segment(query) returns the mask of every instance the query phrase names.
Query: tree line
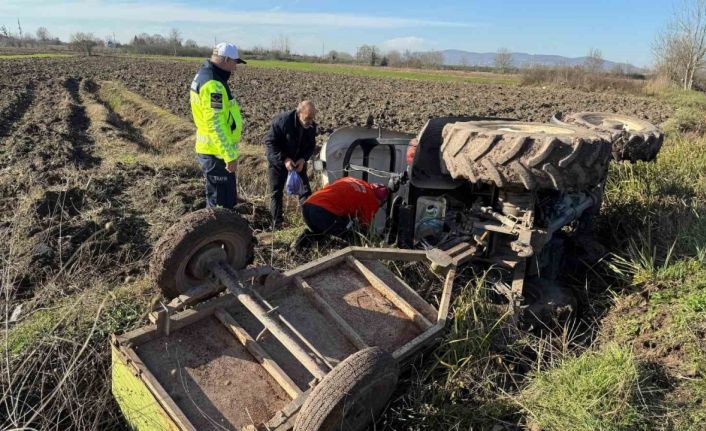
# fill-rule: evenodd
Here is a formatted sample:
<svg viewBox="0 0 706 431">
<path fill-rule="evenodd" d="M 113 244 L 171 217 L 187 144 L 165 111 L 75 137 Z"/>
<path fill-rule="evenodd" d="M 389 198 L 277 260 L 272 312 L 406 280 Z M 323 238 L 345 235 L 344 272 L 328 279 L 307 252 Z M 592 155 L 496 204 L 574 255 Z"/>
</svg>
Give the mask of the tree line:
<svg viewBox="0 0 706 431">
<path fill-rule="evenodd" d="M 655 60 L 655 72 L 685 89 L 692 89 L 696 84 L 701 89 L 706 89 L 706 0 L 680 0 L 667 25 L 657 36 L 652 47 Z M 140 33 L 125 43 L 119 43 L 112 35 L 101 38 L 89 32 L 76 32 L 71 34 L 67 43 L 52 35 L 46 27 L 39 27 L 34 32 L 24 30 L 19 19 L 16 26 L 0 25 L 0 47 L 23 47 L 64 46 L 91 55 L 95 48 L 108 48 L 136 54 L 187 56 L 209 56 L 211 47 L 200 46 L 192 39 L 184 39 L 178 29 L 172 28 L 167 35 Z M 360 45 L 353 54 L 341 51 L 331 50 L 318 56 L 301 56 L 292 53 L 290 41 L 287 36 L 279 35 L 273 39 L 270 48 L 258 47 L 242 51 L 257 58 L 269 58 L 287 60 L 312 60 L 336 63 L 354 63 L 375 66 L 430 68 L 443 66 L 443 55 L 440 51 L 419 52 L 392 50 L 385 51 L 374 45 Z M 492 67 L 497 71 L 503 73 L 519 71 L 514 63 L 511 52 L 504 47 L 497 51 Z M 604 60 L 600 51 L 592 48 L 584 65 L 574 67 L 590 72 L 603 73 Z M 617 65 L 611 74 L 630 74 L 622 65 Z M 465 68 L 469 66 L 462 58 L 460 67 Z M 565 69 L 569 66 L 559 67 Z"/>
<path fill-rule="evenodd" d="M 52 45 L 59 45 L 61 42 L 58 37 L 52 36 L 46 27 L 40 27 L 33 33 L 23 31 L 20 21 L 18 19 L 17 27 L 17 31 L 15 32 L 5 25 L 0 25 L 0 46 L 13 47 L 34 47 Z"/>
<path fill-rule="evenodd" d="M 700 89 L 706 89 L 706 77 L 703 76 L 706 68 L 706 0 L 683 0 L 676 7 L 667 25 L 658 35 L 653 45 L 653 51 L 656 61 L 656 69 L 663 76 L 687 90 L 694 88 L 697 79 L 701 77 L 699 85 Z"/>
</svg>

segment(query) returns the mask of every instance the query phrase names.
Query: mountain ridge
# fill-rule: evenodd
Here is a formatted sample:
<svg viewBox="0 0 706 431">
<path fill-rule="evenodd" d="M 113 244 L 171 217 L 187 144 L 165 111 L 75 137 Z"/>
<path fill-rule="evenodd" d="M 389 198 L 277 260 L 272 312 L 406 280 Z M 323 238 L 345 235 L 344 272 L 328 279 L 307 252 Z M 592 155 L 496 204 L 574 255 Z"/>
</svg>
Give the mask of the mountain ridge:
<svg viewBox="0 0 706 431">
<path fill-rule="evenodd" d="M 552 66 L 577 66 L 585 64 L 588 57 L 567 57 L 559 55 L 541 54 L 531 54 L 520 52 L 512 52 L 512 65 L 519 68 L 533 65 Z M 494 67 L 496 52 L 476 52 L 454 49 L 441 50 L 443 57 L 444 65 L 458 66 L 462 65 L 467 66 Z M 625 73 L 635 73 L 644 72 L 644 69 L 640 68 L 628 63 L 604 60 L 603 69 L 607 71 L 612 71 L 618 66 L 622 68 Z"/>
</svg>

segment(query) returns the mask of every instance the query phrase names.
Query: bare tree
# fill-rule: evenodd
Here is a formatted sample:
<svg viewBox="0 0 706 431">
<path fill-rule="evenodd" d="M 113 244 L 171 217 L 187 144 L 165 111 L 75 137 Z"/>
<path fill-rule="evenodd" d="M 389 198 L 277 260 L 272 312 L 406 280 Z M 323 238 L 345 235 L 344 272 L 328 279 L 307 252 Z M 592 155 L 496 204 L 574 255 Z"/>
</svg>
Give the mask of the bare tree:
<svg viewBox="0 0 706 431">
<path fill-rule="evenodd" d="M 45 27 L 39 27 L 36 31 L 36 36 L 39 41 L 43 43 L 44 43 L 48 42 L 51 38 L 50 34 L 47 28 Z"/>
<path fill-rule="evenodd" d="M 512 66 L 512 53 L 506 48 L 501 48 L 497 50 L 494 60 L 494 67 L 501 73 L 506 73 Z"/>
<path fill-rule="evenodd" d="M 279 56 L 289 56 L 291 52 L 290 49 L 290 42 L 288 37 L 280 33 L 272 42 L 272 51 Z"/>
<path fill-rule="evenodd" d="M 584 66 L 589 72 L 596 73 L 602 72 L 605 61 L 604 61 L 602 53 L 599 49 L 591 48 L 584 62 Z"/>
<path fill-rule="evenodd" d="M 176 28 L 172 28 L 170 31 L 168 38 L 169 43 L 173 51 L 173 55 L 176 56 L 178 48 L 181 47 L 182 38 L 181 35 L 180 31 Z"/>
<path fill-rule="evenodd" d="M 683 0 L 682 4 L 675 10 L 671 19 L 666 28 L 659 33 L 653 45 L 653 51 L 659 69 L 672 80 L 679 83 L 683 89 L 689 90 L 693 87 L 694 79 L 697 72 L 704 67 L 704 59 L 706 55 L 706 0 Z"/>
<path fill-rule="evenodd" d="M 375 47 L 368 45 L 363 45 L 358 47 L 356 51 L 355 58 L 357 62 L 362 63 L 370 64 L 373 60 L 374 53 Z"/>
<path fill-rule="evenodd" d="M 395 67 L 399 67 L 402 63 L 402 54 L 397 50 L 392 50 L 387 52 L 386 56 L 388 60 L 389 65 Z"/>
<path fill-rule="evenodd" d="M 376 47 L 372 45 L 371 49 L 370 64 L 371 66 L 375 66 L 377 64 L 378 60 L 378 51 Z"/>
<path fill-rule="evenodd" d="M 420 62 L 422 67 L 427 67 L 432 68 L 442 66 L 444 60 L 442 51 L 427 51 L 429 52 L 419 53 Z"/>
<path fill-rule="evenodd" d="M 73 49 L 84 52 L 90 56 L 94 47 L 98 45 L 97 39 L 92 33 L 88 33 L 78 32 L 70 35 L 70 44 Z"/>
<path fill-rule="evenodd" d="M 469 66 L 469 59 L 467 55 L 468 54 L 462 54 L 460 60 L 460 65 L 465 68 Z"/>
</svg>

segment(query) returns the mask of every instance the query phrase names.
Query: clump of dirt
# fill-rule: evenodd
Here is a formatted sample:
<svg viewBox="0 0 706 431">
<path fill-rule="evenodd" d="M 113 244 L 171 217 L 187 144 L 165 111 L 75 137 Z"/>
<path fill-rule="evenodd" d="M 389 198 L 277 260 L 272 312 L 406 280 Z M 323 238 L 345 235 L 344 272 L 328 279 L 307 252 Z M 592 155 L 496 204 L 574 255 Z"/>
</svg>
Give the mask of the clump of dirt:
<svg viewBox="0 0 706 431">
<path fill-rule="evenodd" d="M 73 186 L 67 190 L 59 191 L 46 191 L 43 196 L 39 199 L 35 205 L 36 214 L 41 217 L 52 217 L 58 212 L 63 212 L 63 215 L 71 217 L 79 214 L 83 205 L 85 196 L 84 191 Z"/>
</svg>

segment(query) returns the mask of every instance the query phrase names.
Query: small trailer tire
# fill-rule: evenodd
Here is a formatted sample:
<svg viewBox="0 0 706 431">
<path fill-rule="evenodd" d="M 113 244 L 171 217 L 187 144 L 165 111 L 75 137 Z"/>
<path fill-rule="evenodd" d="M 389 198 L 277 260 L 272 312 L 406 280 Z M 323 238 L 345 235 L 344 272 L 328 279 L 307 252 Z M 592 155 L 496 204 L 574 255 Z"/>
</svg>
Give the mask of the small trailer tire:
<svg viewBox="0 0 706 431">
<path fill-rule="evenodd" d="M 167 299 L 171 299 L 208 280 L 208 264 L 214 260 L 226 262 L 236 269 L 242 269 L 252 262 L 254 253 L 254 239 L 252 231 L 247 222 L 234 211 L 221 208 L 206 208 L 186 215 L 164 233 L 154 248 L 150 265 L 150 275 Z"/>
<path fill-rule="evenodd" d="M 297 415 L 294 431 L 362 431 L 375 421 L 384 408 L 395 389 L 399 372 L 399 367 L 395 359 L 388 353 L 377 347 L 371 347 L 355 353 L 336 366 L 311 392 Z"/>
</svg>

